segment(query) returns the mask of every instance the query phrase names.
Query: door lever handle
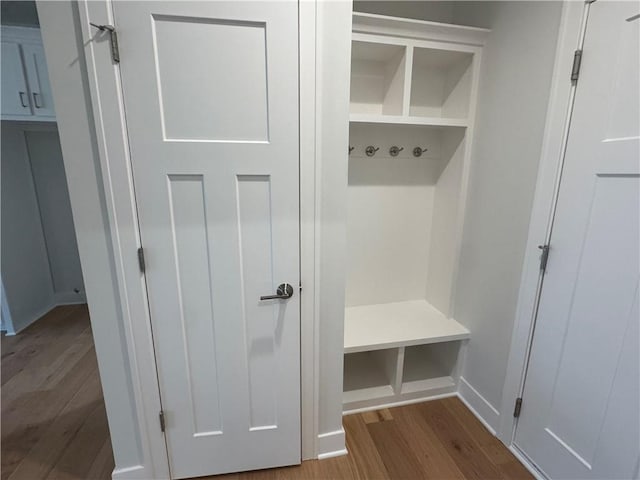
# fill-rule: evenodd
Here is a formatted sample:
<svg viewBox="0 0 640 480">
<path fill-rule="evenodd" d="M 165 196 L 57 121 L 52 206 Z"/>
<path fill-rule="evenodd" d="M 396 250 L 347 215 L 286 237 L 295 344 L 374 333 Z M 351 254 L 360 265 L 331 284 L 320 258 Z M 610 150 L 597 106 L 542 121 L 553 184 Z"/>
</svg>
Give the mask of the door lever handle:
<svg viewBox="0 0 640 480">
<path fill-rule="evenodd" d="M 291 285 L 287 283 L 283 283 L 278 286 L 275 295 L 269 295 L 261 296 L 259 300 L 287 299 L 292 298 L 294 290 Z"/>
</svg>

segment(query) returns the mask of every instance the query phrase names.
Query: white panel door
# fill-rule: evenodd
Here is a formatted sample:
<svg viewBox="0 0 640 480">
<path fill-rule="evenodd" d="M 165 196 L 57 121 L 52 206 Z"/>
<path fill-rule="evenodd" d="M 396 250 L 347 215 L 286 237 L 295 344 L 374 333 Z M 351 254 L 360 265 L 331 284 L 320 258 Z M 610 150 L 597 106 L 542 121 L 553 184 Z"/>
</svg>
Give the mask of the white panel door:
<svg viewBox="0 0 640 480">
<path fill-rule="evenodd" d="M 29 94 L 24 73 L 23 64 L 20 49 L 20 45 L 17 43 L 3 41 L 1 44 L 1 69 L 2 73 L 1 90 L 1 100 L 2 114 L 5 115 L 31 117 L 31 110 L 29 100 Z"/>
<path fill-rule="evenodd" d="M 520 417 L 516 429 L 515 443 L 550 479 L 637 479 L 640 447 L 639 281 L 640 277 L 640 95 L 639 46 L 640 4 L 636 2 L 611 2 L 599 0 L 590 5 L 582 64 L 570 129 L 547 270 L 545 275 Z"/>
<path fill-rule="evenodd" d="M 55 114 L 45 55 L 43 45 L 23 44 L 22 46 L 25 62 L 25 66 L 31 92 L 33 109 L 34 115 L 44 117 L 54 117 Z"/>
<path fill-rule="evenodd" d="M 300 463 L 299 247 L 298 112 L 298 10 L 296 2 L 148 2 L 113 2 L 115 22 L 119 34 L 124 101 L 140 227 L 147 268 L 146 278 L 162 402 L 166 420 L 166 440 L 172 477 L 182 478 Z M 260 300 L 261 296 L 273 294 L 282 282 L 294 286 L 290 299 Z"/>
</svg>

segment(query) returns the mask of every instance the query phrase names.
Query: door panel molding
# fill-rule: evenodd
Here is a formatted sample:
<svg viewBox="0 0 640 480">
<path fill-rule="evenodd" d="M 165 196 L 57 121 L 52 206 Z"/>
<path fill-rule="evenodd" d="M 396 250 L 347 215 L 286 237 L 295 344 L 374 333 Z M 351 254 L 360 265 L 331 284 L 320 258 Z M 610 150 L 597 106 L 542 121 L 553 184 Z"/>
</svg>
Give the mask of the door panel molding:
<svg viewBox="0 0 640 480">
<path fill-rule="evenodd" d="M 92 111 L 95 124 L 99 159 L 110 229 L 110 240 L 116 260 L 114 276 L 120 296 L 125 328 L 126 354 L 133 384 L 135 409 L 138 414 L 137 428 L 140 433 L 140 465 L 116 465 L 113 478 L 169 478 L 168 458 L 157 415 L 161 409 L 147 305 L 145 280 L 138 270 L 137 252 L 140 242 L 126 130 L 126 120 L 123 109 L 119 67 L 112 63 L 108 37 L 90 26 L 90 22 L 97 24 L 113 24 L 111 0 L 96 1 L 82 1 L 78 3 L 82 41 L 86 58 Z M 316 1 L 301 3 L 299 12 L 300 110 L 301 276 L 306 292 L 301 298 L 302 400 L 302 445 L 303 459 L 314 458 L 318 455 L 318 351 L 317 270 L 319 259 L 320 224 L 316 221 L 321 159 L 316 153 L 316 145 L 320 138 L 315 97 L 316 91 Z"/>
</svg>

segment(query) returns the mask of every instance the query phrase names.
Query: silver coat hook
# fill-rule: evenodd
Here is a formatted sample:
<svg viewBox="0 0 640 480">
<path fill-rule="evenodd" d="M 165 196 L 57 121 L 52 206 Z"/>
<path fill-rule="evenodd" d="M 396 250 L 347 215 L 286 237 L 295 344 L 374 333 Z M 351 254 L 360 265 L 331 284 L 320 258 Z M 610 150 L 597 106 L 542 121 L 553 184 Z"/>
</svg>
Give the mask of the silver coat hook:
<svg viewBox="0 0 640 480">
<path fill-rule="evenodd" d="M 428 150 L 426 149 L 428 148 L 416 147 L 413 149 L 413 153 L 414 157 L 419 157 Z"/>
<path fill-rule="evenodd" d="M 375 154 L 379 149 L 379 147 L 369 146 L 367 146 L 365 150 L 365 154 L 370 157 L 374 156 Z"/>
<path fill-rule="evenodd" d="M 400 152 L 404 150 L 404 147 L 399 147 L 394 145 L 390 148 L 389 153 L 392 157 L 396 157 Z"/>
<path fill-rule="evenodd" d="M 351 153 L 355 148 L 356 147 L 350 146 L 349 145 L 349 149 L 348 151 L 350 156 Z"/>
</svg>

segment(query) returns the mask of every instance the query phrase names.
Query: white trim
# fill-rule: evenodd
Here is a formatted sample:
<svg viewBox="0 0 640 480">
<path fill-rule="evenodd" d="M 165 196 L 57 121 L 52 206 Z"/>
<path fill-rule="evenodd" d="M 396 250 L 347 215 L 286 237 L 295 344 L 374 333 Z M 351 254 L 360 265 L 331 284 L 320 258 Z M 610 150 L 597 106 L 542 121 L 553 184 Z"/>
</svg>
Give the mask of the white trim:
<svg viewBox="0 0 640 480">
<path fill-rule="evenodd" d="M 302 460 L 317 458 L 318 404 L 318 388 L 319 342 L 315 320 L 318 294 L 318 285 L 316 278 L 320 259 L 317 248 L 317 239 L 320 229 L 316 222 L 316 194 L 318 177 L 317 173 L 316 140 L 316 7 L 315 2 L 304 1 L 299 3 L 299 86 L 300 204 L 300 280 L 303 287 L 300 298 L 300 305 L 301 401 L 301 454 Z"/>
<path fill-rule="evenodd" d="M 87 303 L 86 296 L 84 292 L 77 292 L 72 291 L 68 292 L 60 292 L 54 293 L 54 300 L 55 306 L 68 305 L 76 305 L 83 304 Z"/>
<path fill-rule="evenodd" d="M 460 377 L 459 382 L 458 396 L 462 401 L 486 427 L 492 434 L 496 435 L 496 426 L 498 425 L 501 415 L 499 411 L 476 390 L 464 377 Z"/>
<path fill-rule="evenodd" d="M 482 46 L 490 30 L 489 29 L 412 19 L 365 13 L 353 12 L 353 32 L 358 33 L 364 32 L 369 33 L 375 33 L 379 35 L 397 36 L 425 40 L 432 40 L 453 43 Z"/>
<path fill-rule="evenodd" d="M 387 408 L 392 408 L 426 402 L 429 401 L 453 397 L 459 394 L 455 391 L 445 393 L 426 396 L 407 400 L 395 401 L 383 404 L 379 404 L 372 406 L 351 409 L 343 412 L 343 416 L 384 409 Z"/>
<path fill-rule="evenodd" d="M 545 476 L 540 473 L 537 469 L 521 451 L 513 444 L 507 447 L 521 464 L 538 480 L 548 480 Z M 459 392 L 458 397 L 470 411 L 492 435 L 497 436 L 495 431 L 479 413 L 471 405 Z"/>
<path fill-rule="evenodd" d="M 343 427 L 342 429 L 318 435 L 317 438 L 318 451 L 317 458 L 320 460 L 345 455 L 348 453 L 345 447 L 345 432 Z"/>
<path fill-rule="evenodd" d="M 137 264 L 137 249 L 140 244 L 137 216 L 129 158 L 129 150 L 122 101 L 122 93 L 118 66 L 112 64 L 108 42 L 93 42 L 95 32 L 89 24 L 89 20 L 97 24 L 113 24 L 111 0 L 79 2 L 80 20 L 85 51 L 99 156 L 115 263 L 114 267 L 121 303 L 125 337 L 130 363 L 130 369 L 138 422 L 137 429 L 140 435 L 141 459 L 147 478 L 169 477 L 169 467 L 164 437 L 160 430 L 157 415 L 161 408 L 144 277 L 140 274 Z M 123 471 L 129 471 L 125 466 Z"/>
<path fill-rule="evenodd" d="M 548 480 L 544 473 L 537 469 L 537 468 L 519 448 L 514 445 L 510 445 L 509 449 L 519 462 L 533 475 L 536 480 Z"/>
<path fill-rule="evenodd" d="M 117 468 L 113 470 L 112 475 L 112 480 L 147 480 L 151 478 L 143 465 L 135 465 L 137 466 L 122 468 Z"/>
<path fill-rule="evenodd" d="M 42 44 L 42 39 L 40 29 L 38 26 L 29 27 L 1 25 L 0 30 L 2 33 L 2 41 L 35 44 Z"/>
<path fill-rule="evenodd" d="M 584 14 L 586 7 L 585 2 L 563 2 L 562 13 L 545 128 L 542 151 L 530 223 L 515 320 L 505 381 L 502 393 L 500 423 L 497 436 L 507 445 L 512 445 L 515 429 L 515 420 L 511 412 L 514 400 L 522 394 L 526 364 L 529 348 L 532 338 L 533 323 L 541 281 L 539 266 L 539 251 L 537 246 L 547 243 L 562 159 L 569 115 L 571 110 L 573 94 L 576 88 L 571 85 L 569 77 L 573 60 L 573 52 L 579 46 Z"/>
<path fill-rule="evenodd" d="M 32 317 L 28 322 L 23 325 L 16 331 L 14 327 L 12 322 L 11 325 L 11 329 L 8 329 L 9 325 L 4 325 L 7 327 L 6 336 L 13 336 L 23 331 L 48 313 L 58 305 L 54 302 L 38 310 Z"/>
</svg>

